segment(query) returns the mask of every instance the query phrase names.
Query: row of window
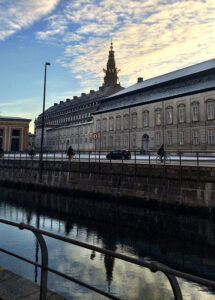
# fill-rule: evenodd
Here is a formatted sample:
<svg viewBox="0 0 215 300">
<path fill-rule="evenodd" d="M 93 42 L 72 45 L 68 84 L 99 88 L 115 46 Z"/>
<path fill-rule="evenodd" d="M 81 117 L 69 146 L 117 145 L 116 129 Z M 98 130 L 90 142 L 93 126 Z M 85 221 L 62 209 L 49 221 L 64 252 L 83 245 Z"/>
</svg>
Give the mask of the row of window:
<svg viewBox="0 0 215 300">
<path fill-rule="evenodd" d="M 73 108 L 67 110 L 56 112 L 58 113 L 51 114 L 53 113 L 47 114 L 45 114 L 45 119 L 56 117 L 60 115 L 68 114 L 69 113 L 84 109 L 85 108 L 93 107 L 95 106 L 100 102 L 92 102 L 94 103 L 89 103 L 81 106 L 77 106 Z M 39 116 L 38 119 L 42 119 L 42 116 Z"/>
<path fill-rule="evenodd" d="M 64 144 L 68 143 L 75 144 L 92 143 L 93 141 L 92 137 L 88 138 L 80 137 L 74 137 L 76 138 L 71 138 L 69 142 L 69 140 L 57 140 L 49 141 L 48 144 L 51 145 Z M 106 147 L 107 145 L 107 139 L 108 141 L 108 147 L 112 147 L 114 142 L 114 138 L 113 136 L 109 136 L 109 137 L 104 136 L 100 138 L 102 139 L 101 140 L 98 138 L 96 142 L 97 145 L 100 146 L 100 142 L 102 147 Z M 116 134 L 115 139 L 115 146 L 118 147 L 122 146 L 127 147 L 129 143 L 129 136 L 125 135 L 122 137 Z M 207 133 L 207 141 L 208 145 L 215 145 L 215 130 L 213 129 L 209 129 Z M 195 145 L 199 145 L 200 141 L 199 130 L 198 131 L 197 129 L 192 131 L 192 144 Z M 183 131 L 179 131 L 178 134 L 178 144 L 181 145 L 185 145 L 186 143 L 185 132 Z M 167 131 L 166 134 L 166 144 L 170 147 L 173 143 L 173 135 L 172 131 Z M 155 145 L 158 146 L 162 144 L 162 133 L 160 132 L 156 132 L 155 135 Z M 136 135 L 132 135 L 131 138 L 131 145 L 136 148 Z"/>
<path fill-rule="evenodd" d="M 122 122 L 122 117 L 117 115 L 115 122 L 113 117 L 109 117 L 109 131 L 114 130 L 114 122 L 116 130 L 121 130 L 123 126 L 124 130 L 131 128 L 137 128 L 137 113 L 132 113 L 130 117 L 128 113 L 123 116 L 123 125 Z M 191 121 L 195 122 L 200 120 L 199 103 L 195 101 L 191 106 Z M 213 120 L 215 116 L 215 105 L 214 101 L 207 101 L 207 120 Z M 182 104 L 178 106 L 178 123 L 182 123 L 186 122 L 186 105 Z M 107 131 L 107 118 L 103 118 L 102 120 L 98 119 L 96 122 L 96 131 L 98 132 L 103 131 Z M 162 108 L 157 108 L 159 109 L 155 109 L 155 113 L 154 115 L 155 121 L 155 125 L 160 126 L 162 123 Z M 173 107 L 166 107 L 166 124 L 173 124 Z M 144 110 L 142 117 L 142 127 L 149 127 L 149 110 Z"/>
</svg>

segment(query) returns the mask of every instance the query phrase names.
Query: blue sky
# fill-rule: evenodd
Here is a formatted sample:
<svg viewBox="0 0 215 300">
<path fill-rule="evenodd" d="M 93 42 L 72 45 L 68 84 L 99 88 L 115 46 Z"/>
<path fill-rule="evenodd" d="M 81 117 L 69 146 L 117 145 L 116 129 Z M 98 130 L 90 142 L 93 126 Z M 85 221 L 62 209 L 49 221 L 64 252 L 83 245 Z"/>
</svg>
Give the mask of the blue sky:
<svg viewBox="0 0 215 300">
<path fill-rule="evenodd" d="M 113 39 L 117 66 L 121 71 L 119 75 L 122 86 L 126 87 L 136 82 L 137 76 L 146 79 L 203 61 L 208 60 L 215 57 L 215 0 L 209 0 L 108 0 L 0 0 L 0 115 L 15 116 L 35 119 L 42 109 L 44 70 L 44 63 L 49 60 L 51 64 L 47 71 L 47 86 L 46 109 L 54 103 L 97 88 L 102 84 L 104 75 L 102 71 L 106 66 L 111 37 Z M 33 121 L 30 129 L 33 131 Z"/>
</svg>

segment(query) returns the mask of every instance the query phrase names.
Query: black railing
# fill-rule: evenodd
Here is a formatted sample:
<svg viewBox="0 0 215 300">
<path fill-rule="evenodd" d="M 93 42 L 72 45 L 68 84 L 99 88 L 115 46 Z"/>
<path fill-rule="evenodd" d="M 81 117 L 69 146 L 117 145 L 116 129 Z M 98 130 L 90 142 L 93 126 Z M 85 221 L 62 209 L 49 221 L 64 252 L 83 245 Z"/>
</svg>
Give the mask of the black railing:
<svg viewBox="0 0 215 300">
<path fill-rule="evenodd" d="M 174 299 L 179 300 L 183 299 L 180 287 L 176 278 L 178 277 L 206 286 L 215 288 L 215 282 L 196 276 L 185 273 L 175 270 L 157 262 L 145 262 L 138 259 L 134 258 L 118 253 L 95 246 L 91 245 L 72 239 L 62 236 L 57 235 L 43 230 L 38 229 L 32 226 L 22 223 L 17 223 L 1 219 L 0 218 L 0 222 L 9 225 L 14 226 L 22 230 L 26 229 L 34 233 L 39 243 L 41 250 L 41 264 L 37 263 L 26 258 L 16 254 L 4 249 L 0 248 L 0 251 L 7 254 L 22 260 L 35 266 L 41 268 L 40 295 L 40 300 L 45 300 L 47 293 L 47 284 L 48 272 L 51 272 L 71 281 L 87 288 L 93 291 L 110 299 L 120 299 L 120 298 L 103 291 L 93 286 L 79 280 L 71 276 L 67 275 L 49 267 L 48 264 L 48 252 L 45 240 L 44 240 L 43 236 L 46 236 L 65 242 L 87 249 L 91 250 L 114 257 L 133 264 L 147 268 L 151 270 L 151 272 L 155 272 L 159 271 L 165 274 L 169 281 L 174 295 Z"/>
<path fill-rule="evenodd" d="M 101 295 L 105 296 L 110 299 L 121 299 L 117 297 L 101 290 L 91 285 L 85 283 L 71 276 L 67 275 L 49 267 L 48 264 L 48 252 L 46 244 L 43 235 L 87 249 L 91 250 L 114 257 L 127 262 L 150 269 L 152 273 L 153 272 L 161 271 L 165 274 L 169 281 L 175 298 L 177 300 L 183 300 L 182 294 L 176 277 L 178 277 L 200 284 L 215 288 L 215 282 L 210 280 L 209 280 L 185 273 L 172 269 L 164 265 L 157 262 L 145 262 L 138 259 L 134 258 L 102 248 L 72 239 L 54 234 L 43 230 L 37 229 L 35 227 L 22 223 L 17 223 L 1 219 L 0 218 L 0 222 L 6 224 L 16 227 L 22 230 L 26 229 L 34 233 L 38 241 L 41 248 L 41 264 L 36 263 L 23 257 L 4 249 L 0 248 L 0 251 L 29 263 L 36 266 L 41 268 L 40 296 L 40 300 L 45 300 L 47 293 L 47 283 L 48 271 L 56 274 L 62 277 L 87 288 Z"/>
<path fill-rule="evenodd" d="M 116 158 L 112 156 L 109 160 L 106 157 L 109 151 L 75 151 L 75 153 L 70 160 L 65 151 L 47 151 L 43 153 L 43 161 L 71 161 L 86 162 L 95 161 L 99 163 L 104 162 L 108 162 L 112 163 L 113 161 L 120 162 L 138 164 L 138 163 L 155 164 L 161 164 L 161 159 L 159 155 L 158 155 L 156 151 L 148 151 L 145 155 L 140 151 L 130 151 L 132 157 L 128 159 L 122 155 L 123 156 Z M 162 164 L 185 165 L 190 164 L 194 165 L 198 167 L 207 162 L 215 164 L 215 151 L 201 151 L 196 152 L 192 151 L 166 151 L 164 156 L 162 160 Z M 31 160 L 35 161 L 39 160 L 40 152 L 35 152 L 32 156 L 27 152 L 5 152 L 0 154 L 0 160 Z"/>
</svg>

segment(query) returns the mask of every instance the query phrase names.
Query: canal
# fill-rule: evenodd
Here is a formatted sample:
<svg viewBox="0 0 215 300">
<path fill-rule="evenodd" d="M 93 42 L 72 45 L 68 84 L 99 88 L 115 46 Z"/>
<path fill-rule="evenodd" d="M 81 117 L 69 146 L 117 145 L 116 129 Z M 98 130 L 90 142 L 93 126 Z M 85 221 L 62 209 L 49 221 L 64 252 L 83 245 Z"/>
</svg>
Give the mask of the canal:
<svg viewBox="0 0 215 300">
<path fill-rule="evenodd" d="M 59 194 L 13 189 L 6 187 L 0 187 L 0 218 L 16 222 L 23 222 L 34 226 L 38 228 L 104 248 L 146 261 L 157 261 L 175 269 L 215 281 L 215 225 L 214 220 L 207 217 L 180 215 L 175 211 L 162 211 L 144 208 L 136 205 L 131 205 L 100 199 L 87 199 L 77 195 Z M 49 254 L 49 266 L 103 290 L 111 293 L 123 299 L 145 299 L 150 300 L 159 299 L 173 299 L 172 291 L 166 276 L 160 272 L 154 273 L 147 269 L 85 249 L 46 237 Z M 1 247 L 35 261 L 40 261 L 41 255 L 38 245 L 32 233 L 1 224 L 0 229 L 0 243 Z M 69 299 L 106 299 L 106 298 L 57 276 L 49 273 L 48 278 L 48 288 L 52 289 Z M 0 252 L 0 265 L 35 282 L 40 282 L 40 270 L 24 262 L 20 261 Z M 187 300 L 215 300 L 215 293 L 213 289 L 180 279 L 178 279 L 183 294 L 183 298 Z"/>
</svg>

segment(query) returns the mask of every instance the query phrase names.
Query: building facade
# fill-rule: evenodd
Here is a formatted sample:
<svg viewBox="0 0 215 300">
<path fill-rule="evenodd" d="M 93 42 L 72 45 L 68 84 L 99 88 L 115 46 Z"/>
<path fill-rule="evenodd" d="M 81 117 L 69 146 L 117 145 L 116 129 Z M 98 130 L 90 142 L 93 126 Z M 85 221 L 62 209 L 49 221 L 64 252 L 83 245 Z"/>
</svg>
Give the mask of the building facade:
<svg viewBox="0 0 215 300">
<path fill-rule="evenodd" d="M 215 142 L 215 59 L 144 81 L 139 80 L 138 83 L 119 92 L 103 100 L 94 115 L 94 131 L 98 133 L 97 145 L 97 149 L 108 150 L 124 148 L 132 150 L 138 150 L 144 153 L 150 150 L 155 152 L 163 143 L 166 150 L 183 151 L 199 151 L 214 150 Z"/>
<path fill-rule="evenodd" d="M 28 145 L 28 136 L 30 119 L 19 118 L 13 117 L 6 117 L 0 116 L 0 145 L 3 149 L 5 151 L 23 151 L 27 149 Z"/>
<path fill-rule="evenodd" d="M 105 72 L 104 82 L 102 86 L 97 91 L 91 90 L 88 94 L 82 93 L 80 97 L 74 96 L 73 99 L 66 99 L 66 101 L 61 101 L 58 103 L 54 103 L 54 105 L 45 111 L 45 119 L 44 142 L 44 147 L 48 150 L 64 150 L 67 143 L 68 138 L 61 138 L 61 134 L 58 134 L 63 130 L 60 128 L 65 128 L 65 130 L 69 132 L 69 127 L 71 127 L 71 132 L 76 125 L 78 129 L 81 124 L 92 123 L 92 115 L 100 105 L 101 100 L 123 89 L 119 83 L 118 74 L 119 71 L 116 66 L 112 42 L 111 41 L 111 45 L 108 58 L 107 64 L 107 68 L 102 70 Z M 35 121 L 35 147 L 38 148 L 40 147 L 41 135 L 42 119 L 42 115 L 41 113 Z M 56 132 L 57 139 L 53 136 L 55 136 L 54 132 Z M 50 134 L 46 134 L 49 130 Z"/>
</svg>

